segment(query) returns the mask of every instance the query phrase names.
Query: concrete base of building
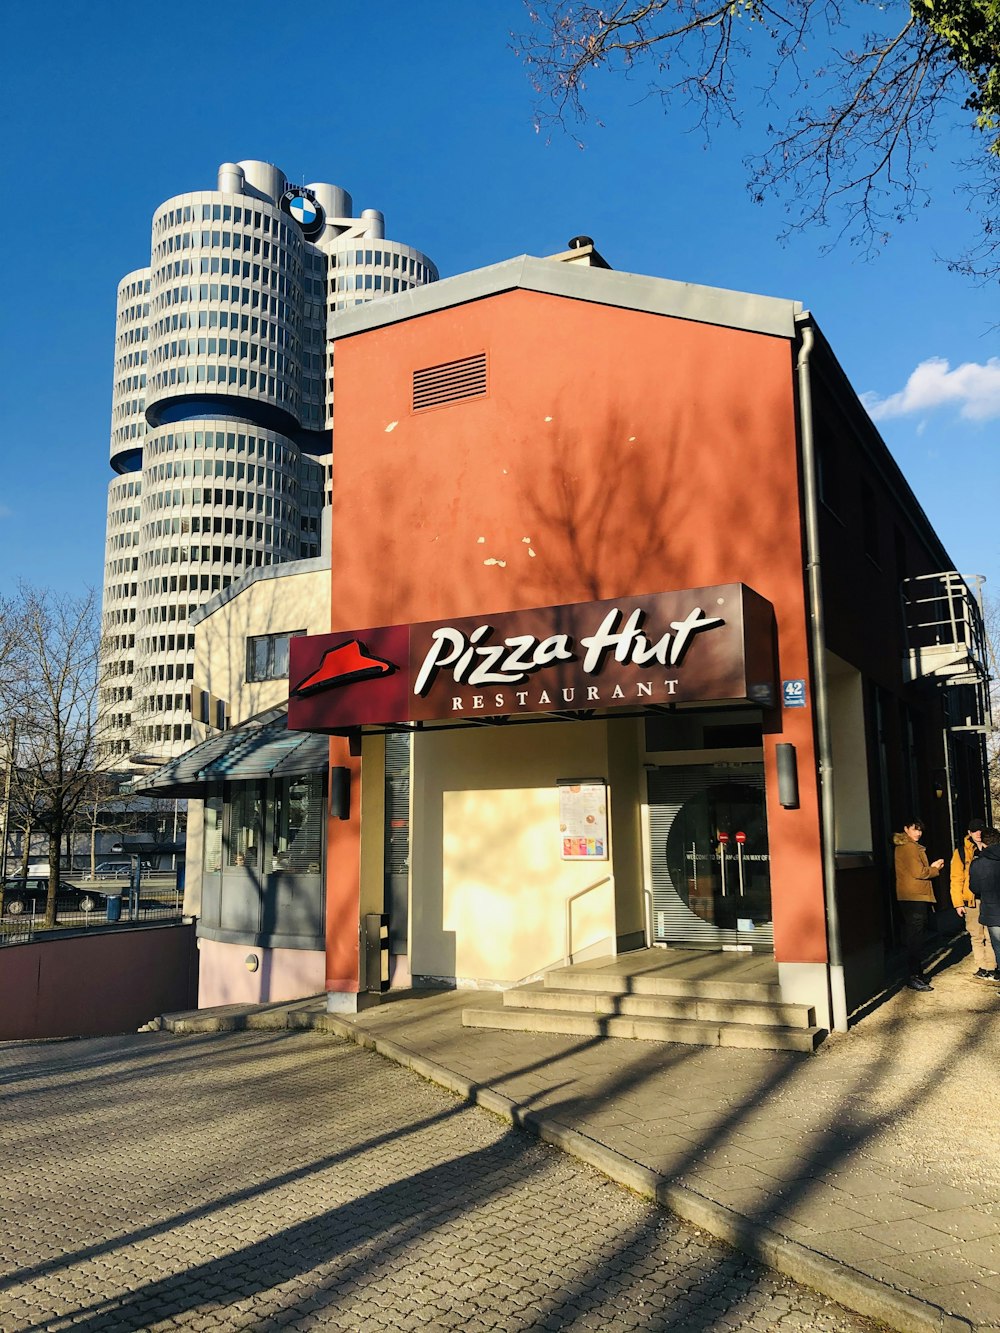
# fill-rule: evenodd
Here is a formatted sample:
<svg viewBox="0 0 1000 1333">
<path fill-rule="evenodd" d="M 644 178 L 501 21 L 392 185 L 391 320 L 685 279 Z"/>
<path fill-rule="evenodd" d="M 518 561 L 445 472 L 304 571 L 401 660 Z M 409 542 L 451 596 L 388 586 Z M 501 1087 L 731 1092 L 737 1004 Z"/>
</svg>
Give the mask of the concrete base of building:
<svg viewBox="0 0 1000 1333">
<path fill-rule="evenodd" d="M 359 1009 L 359 993 L 327 991 L 326 1000 L 326 1012 L 333 1014 L 356 1014 Z"/>
<path fill-rule="evenodd" d="M 829 967 L 829 986 L 832 1010 L 830 1031 L 847 1032 L 849 1025 L 845 968 L 841 965 Z"/>
<path fill-rule="evenodd" d="M 630 952 L 648 947 L 649 942 L 644 931 L 637 931 L 617 937 L 617 950 L 619 954 Z"/>
<path fill-rule="evenodd" d="M 390 989 L 410 989 L 413 984 L 408 955 L 404 954 L 398 954 L 390 956 Z"/>
<path fill-rule="evenodd" d="M 834 1030 L 836 1010 L 831 1000 L 828 978 L 829 969 L 825 963 L 785 962 L 777 963 L 782 1002 L 807 1005 L 814 1007 L 816 1025 L 829 1031 Z M 843 1004 L 843 969 L 835 969 L 839 975 L 840 993 L 840 1003 Z M 844 1015 L 844 1026 L 835 1030 L 846 1030 L 846 1009 Z"/>
<path fill-rule="evenodd" d="M 282 1003 L 317 994 L 325 988 L 325 955 L 323 951 L 272 948 L 199 939 L 199 972 L 198 1007 L 205 1008 L 236 1004 Z"/>
</svg>

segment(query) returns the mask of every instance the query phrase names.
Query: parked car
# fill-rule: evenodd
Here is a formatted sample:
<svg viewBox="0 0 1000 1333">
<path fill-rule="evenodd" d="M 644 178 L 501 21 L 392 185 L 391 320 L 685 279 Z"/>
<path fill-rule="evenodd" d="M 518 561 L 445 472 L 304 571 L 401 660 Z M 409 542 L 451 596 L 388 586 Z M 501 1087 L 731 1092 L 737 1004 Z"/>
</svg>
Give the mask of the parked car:
<svg viewBox="0 0 1000 1333">
<path fill-rule="evenodd" d="M 15 915 L 30 912 L 38 914 L 44 912 L 48 895 L 48 876 L 24 879 L 10 878 L 4 881 L 4 914 Z M 92 912 L 105 902 L 105 896 L 96 890 L 84 889 L 67 881 L 60 880 L 56 896 L 56 911 L 75 911 Z"/>
<path fill-rule="evenodd" d="M 132 871 L 132 863 L 127 860 L 117 860 L 97 863 L 93 877 L 97 880 L 114 879 L 130 879 Z M 152 863 L 143 859 L 141 869 L 143 876 L 152 873 Z M 87 879 L 91 878 L 88 874 Z"/>
</svg>

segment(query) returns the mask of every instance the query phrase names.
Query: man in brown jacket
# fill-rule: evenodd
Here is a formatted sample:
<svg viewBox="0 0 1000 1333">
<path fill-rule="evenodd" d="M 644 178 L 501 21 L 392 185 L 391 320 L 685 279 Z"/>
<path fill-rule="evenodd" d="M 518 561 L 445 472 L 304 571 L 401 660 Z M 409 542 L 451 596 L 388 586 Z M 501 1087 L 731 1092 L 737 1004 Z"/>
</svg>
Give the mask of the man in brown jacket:
<svg viewBox="0 0 1000 1333">
<path fill-rule="evenodd" d="M 924 827 L 922 821 L 915 819 L 904 825 L 903 832 L 894 834 L 896 891 L 902 923 L 908 975 L 907 986 L 916 991 L 930 991 L 934 989 L 922 974 L 922 942 L 925 933 L 928 907 L 936 902 L 931 880 L 937 877 L 944 865 L 943 858 L 929 864 L 926 852 L 920 842 Z"/>
</svg>

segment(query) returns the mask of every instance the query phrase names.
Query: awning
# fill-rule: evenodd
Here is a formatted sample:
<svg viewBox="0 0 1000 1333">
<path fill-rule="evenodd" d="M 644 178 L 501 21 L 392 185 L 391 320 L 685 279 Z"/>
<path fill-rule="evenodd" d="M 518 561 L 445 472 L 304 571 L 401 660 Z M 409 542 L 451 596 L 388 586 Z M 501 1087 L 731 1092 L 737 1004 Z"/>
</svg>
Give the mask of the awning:
<svg viewBox="0 0 1000 1333">
<path fill-rule="evenodd" d="M 203 797 L 206 784 L 224 781 L 250 781 L 276 777 L 291 777 L 323 772 L 328 764 L 329 740 L 327 736 L 287 731 L 287 708 L 281 707 L 268 710 L 230 730 L 201 743 L 153 772 L 134 781 L 131 790 L 137 793 L 182 797 Z"/>
</svg>

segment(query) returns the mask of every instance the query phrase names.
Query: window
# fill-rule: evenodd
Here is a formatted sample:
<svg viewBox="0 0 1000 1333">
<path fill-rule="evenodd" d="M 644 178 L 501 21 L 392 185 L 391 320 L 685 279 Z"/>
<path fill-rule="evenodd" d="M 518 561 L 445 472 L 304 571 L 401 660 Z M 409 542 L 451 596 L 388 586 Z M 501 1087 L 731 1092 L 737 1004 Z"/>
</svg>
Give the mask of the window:
<svg viewBox="0 0 1000 1333">
<path fill-rule="evenodd" d="M 212 794 L 204 803 L 203 864 L 206 873 L 215 873 L 221 870 L 222 860 L 222 811 L 223 807 L 221 794 Z"/>
<path fill-rule="evenodd" d="M 289 655 L 288 642 L 291 638 L 305 635 L 306 630 L 298 630 L 277 634 L 252 637 L 247 639 L 247 657 L 246 680 L 257 681 L 280 679 L 288 676 Z"/>
<path fill-rule="evenodd" d="M 255 783 L 236 783 L 230 788 L 231 798 L 228 809 L 229 819 L 229 834 L 227 848 L 227 865 L 235 867 L 244 867 L 260 869 L 259 860 L 262 844 L 264 810 L 261 788 Z"/>
<path fill-rule="evenodd" d="M 821 438 L 817 443 L 818 481 L 819 498 L 826 508 L 839 516 L 841 508 L 841 495 L 839 461 L 834 440 Z"/>
<path fill-rule="evenodd" d="M 901 585 L 908 576 L 908 565 L 906 543 L 905 537 L 898 525 L 894 525 L 893 532 L 893 540 L 895 560 L 897 585 Z"/>
<path fill-rule="evenodd" d="M 272 867 L 274 871 L 319 874 L 322 862 L 322 843 L 324 827 L 323 775 L 315 774 L 277 782 L 274 786 L 274 809 L 271 827 L 272 841 Z"/>
<path fill-rule="evenodd" d="M 874 490 L 866 480 L 861 480 L 862 534 L 865 553 L 876 565 L 880 565 L 879 524 L 878 508 Z"/>
</svg>

